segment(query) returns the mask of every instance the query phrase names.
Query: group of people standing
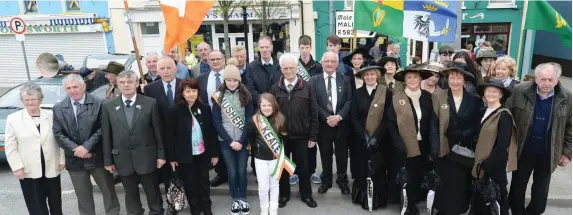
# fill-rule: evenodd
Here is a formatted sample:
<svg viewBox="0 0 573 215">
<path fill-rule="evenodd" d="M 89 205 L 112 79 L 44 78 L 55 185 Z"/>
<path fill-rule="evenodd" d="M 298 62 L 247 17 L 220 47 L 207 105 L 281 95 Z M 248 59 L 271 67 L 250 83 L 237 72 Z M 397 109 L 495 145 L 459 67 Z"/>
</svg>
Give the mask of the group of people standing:
<svg viewBox="0 0 573 215">
<path fill-rule="evenodd" d="M 212 51 L 206 42 L 199 45 L 200 60 L 192 69 L 180 70 L 177 62 L 169 56 L 160 57 L 155 53 L 146 54 L 147 84 L 140 85 L 137 75 L 112 62 L 103 71 L 111 89 L 106 99 L 94 97 L 86 91 L 95 75 L 89 74 L 86 82 L 80 75 L 70 74 L 63 81 L 68 97 L 55 105 L 52 111 L 41 109 L 42 89 L 31 81 L 21 86 L 21 98 L 25 108 L 10 115 L 6 122 L 6 152 L 10 166 L 20 181 L 30 215 L 61 214 L 60 173 L 65 167 L 70 174 L 78 200 L 80 214 L 95 214 L 90 175 L 102 190 L 106 214 L 119 214 L 120 207 L 115 190 L 113 174 L 118 174 L 125 189 L 127 214 L 144 214 L 137 185 L 142 184 L 150 214 L 165 214 L 159 184 L 163 183 L 167 191 L 174 176 L 182 181 L 192 214 L 211 214 L 210 187 L 228 182 L 232 200 L 230 214 L 247 214 L 251 212 L 247 199 L 247 171 L 249 155 L 257 178 L 261 215 L 274 215 L 291 200 L 290 184 L 299 183 L 300 200 L 313 209 L 317 206 L 310 183 L 319 183 L 318 194 L 329 192 L 335 182 L 342 195 L 349 195 L 352 202 L 367 210 L 374 210 L 406 201 L 402 214 L 419 214 L 416 204 L 426 199 L 429 189 L 421 186 L 431 173 L 442 179 L 435 189 L 435 208 L 439 214 L 453 215 L 465 213 L 471 207 L 474 214 L 487 214 L 491 199 L 484 199 L 477 184 L 497 186 L 499 191 L 496 199 L 503 214 L 538 214 L 544 213 L 551 174 L 557 166 L 566 166 L 571 158 L 571 93 L 560 84 L 561 67 L 554 63 L 540 64 L 535 70 L 535 80 L 517 84 L 515 61 L 507 56 L 498 58 L 483 47 L 476 57 L 476 62 L 465 52 L 454 53 L 452 47 L 442 46 L 439 51 L 441 62 L 428 62 L 400 68 L 400 60 L 390 53 L 373 58 L 366 49 L 359 48 L 344 57 L 339 54 L 341 39 L 333 35 L 327 38 L 327 51 L 318 62 L 311 57 L 311 37 L 304 35 L 299 38 L 300 58 L 288 53 L 275 60 L 271 57 L 272 39 L 262 36 L 258 42 L 260 60 L 246 63 L 246 49 L 236 46 L 228 62 L 220 51 Z M 532 171 L 534 178 L 531 203 L 525 208 L 525 191 Z M 209 169 L 214 166 L 218 175 L 209 182 Z M 510 192 L 506 189 L 508 172 L 513 172 Z M 318 150 L 323 172 L 316 174 Z M 177 214 L 168 200 L 168 214 Z M 335 158 L 336 174 L 332 173 Z"/>
</svg>

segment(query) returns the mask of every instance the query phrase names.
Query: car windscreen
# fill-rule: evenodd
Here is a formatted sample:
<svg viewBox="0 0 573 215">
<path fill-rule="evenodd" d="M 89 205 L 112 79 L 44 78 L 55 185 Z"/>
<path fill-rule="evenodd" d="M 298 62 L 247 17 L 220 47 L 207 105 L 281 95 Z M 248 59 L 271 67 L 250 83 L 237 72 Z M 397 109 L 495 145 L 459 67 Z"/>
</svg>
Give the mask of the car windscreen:
<svg viewBox="0 0 573 215">
<path fill-rule="evenodd" d="M 51 108 L 56 103 L 60 101 L 66 97 L 66 93 L 61 85 L 49 84 L 40 84 L 44 98 L 42 102 L 41 107 Z M 24 108 L 23 104 L 20 97 L 20 93 L 21 85 L 14 88 L 9 91 L 3 95 L 0 99 L 0 108 L 7 108 L 11 107 L 20 108 Z"/>
</svg>

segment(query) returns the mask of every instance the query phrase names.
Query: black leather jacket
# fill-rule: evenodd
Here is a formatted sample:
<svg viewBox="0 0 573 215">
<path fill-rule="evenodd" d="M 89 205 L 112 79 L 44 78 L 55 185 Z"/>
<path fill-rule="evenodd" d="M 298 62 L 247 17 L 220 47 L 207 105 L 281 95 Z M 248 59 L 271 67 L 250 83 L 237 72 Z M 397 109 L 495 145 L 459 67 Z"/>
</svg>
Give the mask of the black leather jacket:
<svg viewBox="0 0 573 215">
<path fill-rule="evenodd" d="M 251 146 L 251 155 L 258 159 L 263 160 L 274 160 L 274 154 L 265 142 L 261 135 L 260 134 L 254 122 L 252 121 L 247 125 L 248 133 L 248 141 Z M 282 137 L 279 133 L 279 136 L 282 140 Z"/>
</svg>

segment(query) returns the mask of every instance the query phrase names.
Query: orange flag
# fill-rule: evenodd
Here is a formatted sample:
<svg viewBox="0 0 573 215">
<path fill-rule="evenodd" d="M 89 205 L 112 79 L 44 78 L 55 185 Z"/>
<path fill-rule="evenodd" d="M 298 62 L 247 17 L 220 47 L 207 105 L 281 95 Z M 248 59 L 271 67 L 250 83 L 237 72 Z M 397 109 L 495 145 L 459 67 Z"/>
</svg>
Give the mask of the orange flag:
<svg viewBox="0 0 573 215">
<path fill-rule="evenodd" d="M 183 43 L 196 33 L 202 23 L 203 19 L 214 4 L 214 0 L 160 0 L 160 4 L 164 17 L 166 25 L 166 31 L 164 43 L 164 53 L 168 53 L 177 45 Z"/>
</svg>

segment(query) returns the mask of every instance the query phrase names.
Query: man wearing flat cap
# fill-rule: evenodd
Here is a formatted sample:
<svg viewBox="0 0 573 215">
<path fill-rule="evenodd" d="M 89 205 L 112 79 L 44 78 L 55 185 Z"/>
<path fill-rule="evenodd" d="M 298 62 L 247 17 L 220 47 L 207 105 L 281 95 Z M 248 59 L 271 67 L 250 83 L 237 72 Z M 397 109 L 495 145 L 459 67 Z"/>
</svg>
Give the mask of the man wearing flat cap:
<svg viewBox="0 0 573 215">
<path fill-rule="evenodd" d="M 105 77 L 109 80 L 110 84 L 108 84 L 108 89 L 106 90 L 105 99 L 108 100 L 117 96 L 121 94 L 121 93 L 117 85 L 117 83 L 116 76 L 126 68 L 122 64 L 112 61 L 108 63 L 108 65 L 101 71 L 106 72 Z"/>
</svg>

